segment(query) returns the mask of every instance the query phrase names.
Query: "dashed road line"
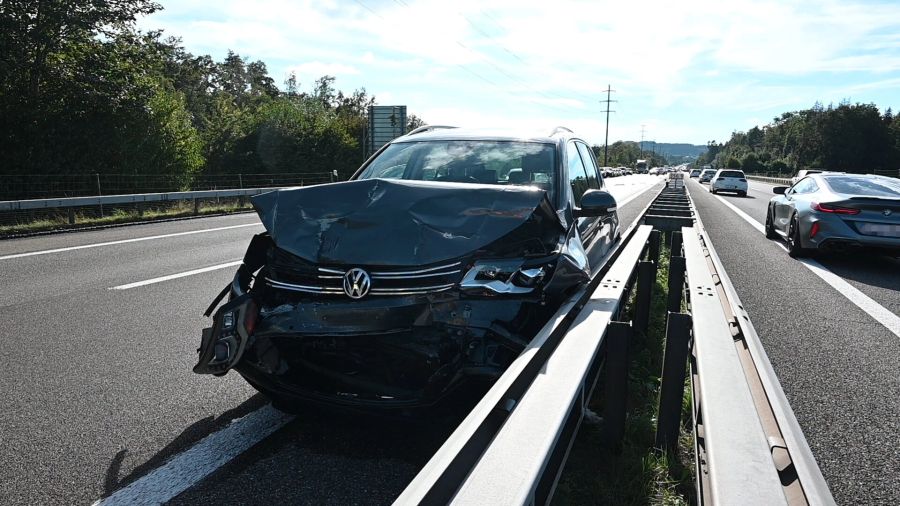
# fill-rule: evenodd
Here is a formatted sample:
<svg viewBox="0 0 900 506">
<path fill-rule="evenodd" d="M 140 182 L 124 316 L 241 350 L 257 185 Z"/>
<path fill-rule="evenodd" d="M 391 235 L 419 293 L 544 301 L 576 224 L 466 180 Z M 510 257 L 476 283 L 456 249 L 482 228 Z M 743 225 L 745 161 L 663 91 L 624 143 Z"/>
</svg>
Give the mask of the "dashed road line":
<svg viewBox="0 0 900 506">
<path fill-rule="evenodd" d="M 57 253 L 93 248 L 130 243 L 152 240 L 196 234 L 207 233 L 253 226 L 261 226 L 260 222 L 245 224 L 220 227 L 159 235 L 127 239 L 97 243 L 45 250 L 14 254 L 0 256 L 0 260 L 4 260 Z"/>
<path fill-rule="evenodd" d="M 108 288 L 110 290 L 124 290 L 148 285 L 189 276 L 240 265 L 243 260 L 238 260 L 226 263 L 215 265 L 178 273 L 145 280 L 121 285 Z"/>
</svg>

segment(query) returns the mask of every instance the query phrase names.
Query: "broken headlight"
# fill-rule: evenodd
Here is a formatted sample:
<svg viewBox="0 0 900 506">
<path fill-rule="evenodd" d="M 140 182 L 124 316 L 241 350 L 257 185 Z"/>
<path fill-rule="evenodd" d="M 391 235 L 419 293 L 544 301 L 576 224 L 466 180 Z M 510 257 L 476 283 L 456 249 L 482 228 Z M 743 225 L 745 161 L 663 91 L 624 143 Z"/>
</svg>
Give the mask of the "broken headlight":
<svg viewBox="0 0 900 506">
<path fill-rule="evenodd" d="M 487 292 L 499 294 L 521 294 L 531 292 L 541 284 L 548 271 L 548 266 L 542 265 L 526 265 L 524 259 L 514 259 L 512 260 L 485 260 L 476 262 L 466 274 L 460 284 L 461 289 L 465 291 Z"/>
</svg>

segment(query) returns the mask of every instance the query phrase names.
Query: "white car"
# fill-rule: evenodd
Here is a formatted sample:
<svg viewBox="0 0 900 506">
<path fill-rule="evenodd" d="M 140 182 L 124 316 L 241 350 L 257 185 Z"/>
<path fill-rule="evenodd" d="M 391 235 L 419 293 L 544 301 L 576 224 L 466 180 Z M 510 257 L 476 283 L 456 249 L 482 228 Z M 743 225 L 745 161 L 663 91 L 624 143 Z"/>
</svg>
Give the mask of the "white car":
<svg viewBox="0 0 900 506">
<path fill-rule="evenodd" d="M 710 181 L 709 191 L 714 194 L 720 191 L 736 192 L 739 196 L 744 197 L 747 195 L 748 185 L 746 177 L 742 170 L 728 169 L 719 169 Z"/>
</svg>

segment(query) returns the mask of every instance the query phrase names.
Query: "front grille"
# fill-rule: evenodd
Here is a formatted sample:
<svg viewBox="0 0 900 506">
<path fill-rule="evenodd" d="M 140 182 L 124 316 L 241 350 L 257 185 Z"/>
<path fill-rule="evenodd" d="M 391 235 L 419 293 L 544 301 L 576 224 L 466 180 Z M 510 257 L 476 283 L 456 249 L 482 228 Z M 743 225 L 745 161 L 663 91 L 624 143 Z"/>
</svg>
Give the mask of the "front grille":
<svg viewBox="0 0 900 506">
<path fill-rule="evenodd" d="M 463 265 L 462 261 L 428 266 L 411 266 L 393 267 L 359 265 L 339 266 L 332 265 L 324 266 L 315 265 L 274 247 L 269 256 L 268 273 L 265 279 L 268 285 L 277 289 L 312 294 L 345 296 L 343 288 L 343 276 L 350 268 L 359 267 L 367 272 L 371 280 L 368 296 L 387 296 L 418 295 L 442 292 L 452 289 L 462 277 Z"/>
</svg>

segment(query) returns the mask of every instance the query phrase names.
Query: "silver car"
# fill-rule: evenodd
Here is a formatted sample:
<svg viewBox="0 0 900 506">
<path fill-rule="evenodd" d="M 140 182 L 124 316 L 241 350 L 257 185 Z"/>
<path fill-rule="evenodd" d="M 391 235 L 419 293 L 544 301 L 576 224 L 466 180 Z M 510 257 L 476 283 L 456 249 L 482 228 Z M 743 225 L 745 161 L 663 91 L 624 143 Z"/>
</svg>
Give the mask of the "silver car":
<svg viewBox="0 0 900 506">
<path fill-rule="evenodd" d="M 777 196 L 769 201 L 765 225 L 766 236 L 771 239 L 784 238 L 789 246 L 789 254 L 794 257 L 804 256 L 818 250 L 844 251 L 861 247 L 867 247 L 889 250 L 895 254 L 900 253 L 900 179 L 881 176 L 834 173 L 822 173 L 805 177 L 791 187 L 778 186 L 772 189 Z"/>
<path fill-rule="evenodd" d="M 714 169 L 705 169 L 700 173 L 699 180 L 702 183 L 708 183 L 715 175 L 717 171 Z"/>
</svg>

